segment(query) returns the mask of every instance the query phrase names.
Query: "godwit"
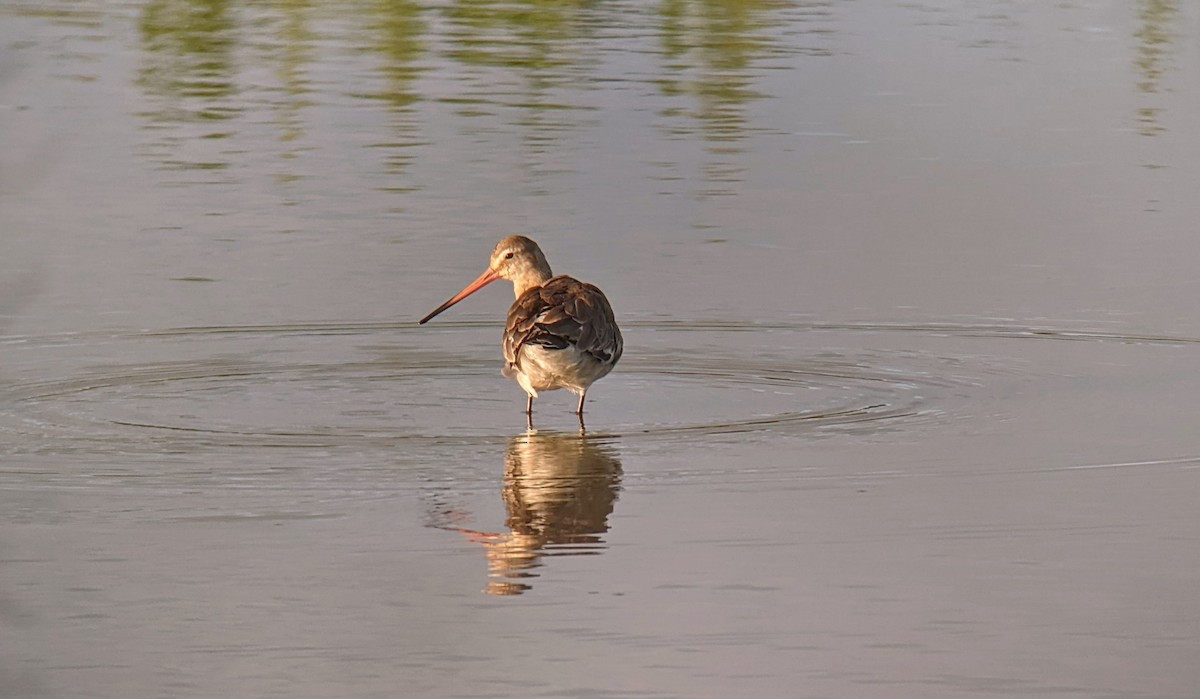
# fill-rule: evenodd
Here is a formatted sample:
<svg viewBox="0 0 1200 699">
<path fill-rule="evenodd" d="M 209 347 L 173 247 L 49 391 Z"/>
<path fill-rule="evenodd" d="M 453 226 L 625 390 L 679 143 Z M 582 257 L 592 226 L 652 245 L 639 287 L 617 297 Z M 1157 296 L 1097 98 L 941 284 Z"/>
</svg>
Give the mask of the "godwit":
<svg viewBox="0 0 1200 699">
<path fill-rule="evenodd" d="M 504 376 L 515 379 L 528 395 L 526 414 L 532 416 L 533 400 L 539 392 L 565 388 L 580 396 L 577 411 L 581 424 L 585 397 L 590 385 L 610 372 L 623 353 L 623 340 L 608 300 L 598 288 L 565 275 L 553 276 L 545 256 L 535 242 L 523 236 L 511 236 L 500 241 L 492 253 L 488 269 L 460 292 L 418 322 L 422 324 L 499 278 L 513 282 L 516 300 L 509 310 L 503 336 Z"/>
</svg>

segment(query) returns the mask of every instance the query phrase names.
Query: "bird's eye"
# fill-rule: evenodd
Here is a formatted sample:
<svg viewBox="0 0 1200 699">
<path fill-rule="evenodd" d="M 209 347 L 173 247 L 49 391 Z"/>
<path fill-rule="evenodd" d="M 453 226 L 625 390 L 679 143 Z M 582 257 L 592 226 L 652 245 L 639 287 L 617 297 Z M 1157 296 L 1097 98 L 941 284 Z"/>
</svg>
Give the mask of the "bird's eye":
<svg viewBox="0 0 1200 699">
<path fill-rule="evenodd" d="M 513 252 L 508 252 L 504 257 L 504 259 L 511 259 L 515 256 Z"/>
</svg>

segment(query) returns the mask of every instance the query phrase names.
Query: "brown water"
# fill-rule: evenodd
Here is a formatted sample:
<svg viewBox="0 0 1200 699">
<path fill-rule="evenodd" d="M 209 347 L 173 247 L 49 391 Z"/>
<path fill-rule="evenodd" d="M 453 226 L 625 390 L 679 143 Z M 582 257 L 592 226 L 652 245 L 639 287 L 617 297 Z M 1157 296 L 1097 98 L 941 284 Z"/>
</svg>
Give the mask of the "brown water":
<svg viewBox="0 0 1200 699">
<path fill-rule="evenodd" d="M 719 1 L 616 2 L 99 0 L 64 3 L 0 0 L 0 697 L 1200 697 L 1200 444 L 1195 396 L 1200 395 L 1200 201 L 1200 7 L 1175 0 L 1116 3 Z M 415 321 L 482 271 L 494 241 L 516 231 L 538 239 L 556 270 L 600 284 L 614 304 L 626 338 L 625 358 L 589 395 L 587 434 L 577 433 L 571 395 L 545 394 L 527 434 L 520 388 L 499 376 L 499 330 L 510 292 L 493 287 L 422 328 Z"/>
</svg>

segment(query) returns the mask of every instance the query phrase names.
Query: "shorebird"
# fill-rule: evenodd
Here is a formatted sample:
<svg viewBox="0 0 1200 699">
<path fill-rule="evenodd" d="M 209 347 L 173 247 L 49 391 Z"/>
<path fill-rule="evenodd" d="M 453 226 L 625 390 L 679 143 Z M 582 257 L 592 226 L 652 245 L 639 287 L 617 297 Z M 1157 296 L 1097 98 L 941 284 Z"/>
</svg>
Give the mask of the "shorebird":
<svg viewBox="0 0 1200 699">
<path fill-rule="evenodd" d="M 539 392 L 566 388 L 580 397 L 576 412 L 582 424 L 583 406 L 589 386 L 610 372 L 623 353 L 623 340 L 610 304 L 599 288 L 564 275 L 554 276 L 544 254 L 534 241 L 524 236 L 510 236 L 500 241 L 493 251 L 488 268 L 472 283 L 418 322 L 422 324 L 499 278 L 513 282 L 515 300 L 509 310 L 503 336 L 504 376 L 514 379 L 528 395 L 526 413 L 531 421 L 533 402 Z"/>
</svg>

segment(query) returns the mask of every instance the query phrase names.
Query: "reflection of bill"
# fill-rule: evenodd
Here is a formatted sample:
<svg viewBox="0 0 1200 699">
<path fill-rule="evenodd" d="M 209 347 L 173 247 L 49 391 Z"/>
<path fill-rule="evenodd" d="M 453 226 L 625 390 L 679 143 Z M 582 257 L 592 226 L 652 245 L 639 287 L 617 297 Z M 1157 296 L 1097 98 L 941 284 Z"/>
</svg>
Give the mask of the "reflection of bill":
<svg viewBox="0 0 1200 699">
<path fill-rule="evenodd" d="M 613 510 L 620 487 L 621 466 L 614 451 L 605 443 L 579 435 L 529 432 L 512 438 L 508 444 L 503 492 L 509 533 L 491 533 L 459 529 L 470 541 L 483 545 L 487 554 L 490 579 L 485 593 L 497 595 L 518 595 L 531 587 L 526 581 L 538 576 L 533 570 L 541 565 L 543 556 L 596 555 L 605 547 L 602 536 L 608 529 L 608 517 Z"/>
</svg>

